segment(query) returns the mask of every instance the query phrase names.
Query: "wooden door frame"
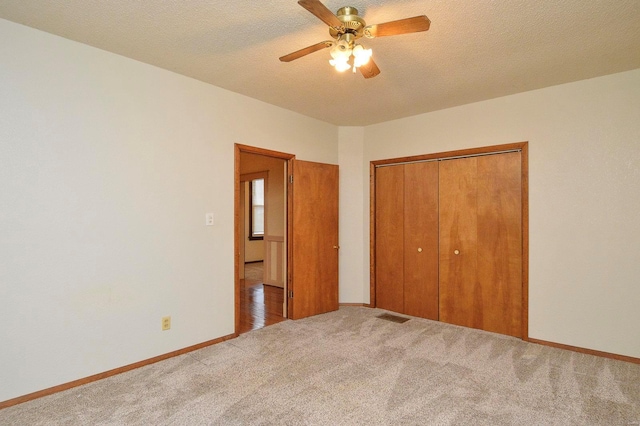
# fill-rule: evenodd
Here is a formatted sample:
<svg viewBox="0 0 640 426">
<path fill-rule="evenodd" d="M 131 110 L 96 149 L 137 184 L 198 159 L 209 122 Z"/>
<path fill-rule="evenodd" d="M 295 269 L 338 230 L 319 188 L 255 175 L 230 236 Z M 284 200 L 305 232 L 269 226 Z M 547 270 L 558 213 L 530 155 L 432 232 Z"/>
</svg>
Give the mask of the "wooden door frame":
<svg viewBox="0 0 640 426">
<path fill-rule="evenodd" d="M 235 336 L 239 336 L 240 322 L 240 279 L 239 275 L 240 267 L 240 243 L 239 239 L 240 227 L 245 225 L 241 222 L 240 206 L 240 157 L 241 153 L 246 153 L 253 154 L 280 159 L 286 161 L 287 165 L 287 169 L 286 176 L 290 173 L 293 159 L 295 159 L 295 155 L 236 143 L 234 146 L 234 299 L 235 313 L 234 332 Z M 290 234 L 292 227 L 290 226 L 291 214 L 291 195 L 287 189 L 286 229 L 285 232 L 287 236 L 287 286 L 290 285 L 290 264 L 291 258 L 290 243 Z"/>
<path fill-rule="evenodd" d="M 435 161 L 450 158 L 494 154 L 507 151 L 520 150 L 521 154 L 522 239 L 522 305 L 521 309 L 522 317 L 522 340 L 528 341 L 528 304 L 529 244 L 528 163 L 528 141 L 515 143 L 482 147 L 413 156 L 371 161 L 370 166 L 370 302 L 367 306 L 376 308 L 375 227 L 375 191 L 376 167 L 380 166 L 423 161 Z"/>
</svg>

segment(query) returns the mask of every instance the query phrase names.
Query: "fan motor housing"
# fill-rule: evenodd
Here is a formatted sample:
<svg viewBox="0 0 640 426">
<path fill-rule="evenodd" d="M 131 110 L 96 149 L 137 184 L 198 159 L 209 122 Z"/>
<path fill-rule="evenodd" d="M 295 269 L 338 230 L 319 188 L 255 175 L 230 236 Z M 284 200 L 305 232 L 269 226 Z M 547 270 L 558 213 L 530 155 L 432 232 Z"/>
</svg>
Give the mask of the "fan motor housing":
<svg viewBox="0 0 640 426">
<path fill-rule="evenodd" d="M 335 39 L 339 39 L 341 35 L 348 33 L 353 34 L 354 38 L 357 39 L 362 37 L 366 23 L 358 14 L 358 11 L 355 7 L 347 6 L 339 9 L 336 14 L 337 18 L 344 24 L 345 31 L 338 31 L 330 27 L 329 31 L 331 36 Z"/>
</svg>

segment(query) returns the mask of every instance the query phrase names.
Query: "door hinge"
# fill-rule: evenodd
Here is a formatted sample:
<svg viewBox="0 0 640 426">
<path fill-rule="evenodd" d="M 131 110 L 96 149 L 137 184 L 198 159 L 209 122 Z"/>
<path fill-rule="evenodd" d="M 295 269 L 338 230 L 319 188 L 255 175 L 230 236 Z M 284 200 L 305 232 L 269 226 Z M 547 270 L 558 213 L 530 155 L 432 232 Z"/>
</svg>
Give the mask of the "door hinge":
<svg viewBox="0 0 640 426">
<path fill-rule="evenodd" d="M 293 296 L 293 291 L 289 291 L 289 298 L 291 298 L 292 300 Z"/>
<path fill-rule="evenodd" d="M 293 181 L 293 175 L 290 175 L 289 178 L 289 183 L 291 183 L 292 185 Z"/>
</svg>

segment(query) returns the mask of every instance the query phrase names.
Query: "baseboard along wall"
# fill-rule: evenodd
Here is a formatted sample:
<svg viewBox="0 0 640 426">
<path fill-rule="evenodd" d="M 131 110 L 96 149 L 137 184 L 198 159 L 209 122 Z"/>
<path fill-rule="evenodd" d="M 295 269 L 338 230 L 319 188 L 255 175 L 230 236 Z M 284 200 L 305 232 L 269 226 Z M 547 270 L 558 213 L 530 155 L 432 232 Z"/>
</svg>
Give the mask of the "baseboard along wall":
<svg viewBox="0 0 640 426">
<path fill-rule="evenodd" d="M 79 386 L 93 382 L 148 365 L 213 345 L 237 337 L 236 333 L 215 339 L 181 349 L 141 361 L 121 367 L 70 382 L 66 383 L 28 394 L 8 400 L 0 402 L 0 409 L 6 408 L 15 405 L 63 391 Z"/>
</svg>

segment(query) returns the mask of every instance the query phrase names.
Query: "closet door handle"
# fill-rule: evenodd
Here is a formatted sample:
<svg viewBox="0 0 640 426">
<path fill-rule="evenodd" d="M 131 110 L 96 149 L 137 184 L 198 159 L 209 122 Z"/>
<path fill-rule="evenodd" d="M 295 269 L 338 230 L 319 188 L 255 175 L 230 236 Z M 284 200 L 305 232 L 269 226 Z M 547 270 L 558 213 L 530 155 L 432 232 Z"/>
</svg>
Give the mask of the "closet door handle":
<svg viewBox="0 0 640 426">
<path fill-rule="evenodd" d="M 454 249 L 454 254 L 457 255 L 461 254 L 460 253 L 460 251 L 456 249 L 455 251 Z"/>
<path fill-rule="evenodd" d="M 420 246 L 417 250 L 420 254 L 423 250 Z"/>
</svg>

